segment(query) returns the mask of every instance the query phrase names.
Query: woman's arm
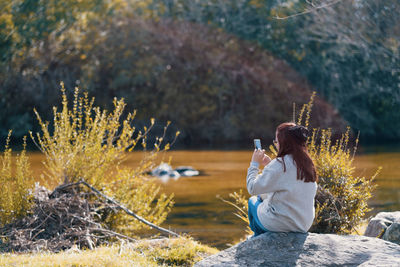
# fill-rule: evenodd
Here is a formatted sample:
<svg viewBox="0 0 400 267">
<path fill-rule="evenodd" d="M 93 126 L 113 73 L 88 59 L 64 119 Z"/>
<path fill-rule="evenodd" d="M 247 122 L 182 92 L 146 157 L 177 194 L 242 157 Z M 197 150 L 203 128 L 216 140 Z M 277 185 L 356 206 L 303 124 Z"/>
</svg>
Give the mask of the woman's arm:
<svg viewBox="0 0 400 267">
<path fill-rule="evenodd" d="M 282 174 L 281 165 L 276 159 L 270 162 L 263 170 L 261 174 L 258 174 L 258 167 L 256 162 L 252 162 L 248 169 L 247 176 L 247 189 L 250 195 L 255 195 L 273 192 L 284 190 L 285 186 L 282 180 L 283 179 L 279 179 Z"/>
</svg>

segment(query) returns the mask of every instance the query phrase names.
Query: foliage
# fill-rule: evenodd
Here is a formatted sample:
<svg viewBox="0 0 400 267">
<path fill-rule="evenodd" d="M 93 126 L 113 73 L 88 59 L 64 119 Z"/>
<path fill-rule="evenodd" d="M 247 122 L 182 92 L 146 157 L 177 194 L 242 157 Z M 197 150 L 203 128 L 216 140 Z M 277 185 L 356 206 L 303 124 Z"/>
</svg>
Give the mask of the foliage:
<svg viewBox="0 0 400 267">
<path fill-rule="evenodd" d="M 316 209 L 316 219 L 311 231 L 327 233 L 349 233 L 363 222 L 366 214 L 370 210 L 367 201 L 371 198 L 371 194 L 375 187 L 373 183 L 374 178 L 378 175 L 379 169 L 371 178 L 361 177 L 355 177 L 353 164 L 354 156 L 348 147 L 349 141 L 349 130 L 338 140 L 333 144 L 331 140 L 331 130 L 322 130 L 317 143 L 318 136 L 315 129 L 313 135 L 309 140 L 308 148 L 315 164 L 319 178 L 319 191 L 316 197 L 317 208 Z"/>
<path fill-rule="evenodd" d="M 187 142 L 194 139 L 212 140 L 232 134 L 236 142 L 252 134 L 237 125 L 248 118 L 260 116 L 259 109 L 231 108 L 242 104 L 246 106 L 255 101 L 250 95 L 258 95 L 266 88 L 277 87 L 275 91 L 285 92 L 289 84 L 302 85 L 304 81 L 288 79 L 293 74 L 286 74 L 281 79 L 257 70 L 268 67 L 256 59 L 261 56 L 257 50 L 252 53 L 257 44 L 277 57 L 285 60 L 308 80 L 329 103 L 333 104 L 354 130 L 360 130 L 363 138 L 395 139 L 400 137 L 399 114 L 391 111 L 399 105 L 400 82 L 399 67 L 399 2 L 395 0 L 340 1 L 324 0 L 305 1 L 279 0 L 185 1 L 181 0 L 107 1 L 14 1 L 0 0 L 0 50 L 2 57 L 0 64 L 0 103 L 6 111 L 0 116 L 0 135 L 5 137 L 9 128 L 18 138 L 35 125 L 29 114 L 32 107 L 37 106 L 42 114 L 47 114 L 50 107 L 43 104 L 53 102 L 57 96 L 53 89 L 59 80 L 64 80 L 69 88 L 82 83 L 105 108 L 108 97 L 125 96 L 141 110 L 146 107 L 159 118 L 173 120 L 184 132 Z M 206 129 L 202 126 L 192 129 L 193 121 L 212 120 L 218 116 L 218 121 Z M 266 93 L 267 106 L 276 102 L 286 107 L 287 103 Z M 251 42 L 239 42 L 234 38 L 226 39 L 226 32 Z M 172 31 L 170 20 L 186 26 Z M 200 24 L 216 30 L 197 32 L 202 28 L 191 26 Z M 163 108 L 171 110 L 171 105 L 177 111 L 167 116 Z M 186 108 L 194 102 L 201 107 Z M 236 53 L 244 53 L 240 57 L 232 58 Z M 275 74 L 280 67 L 270 70 Z M 256 120 L 272 121 L 263 117 Z M 148 28 L 154 22 L 158 27 Z M 198 91 L 203 94 L 192 98 Z M 250 60 L 255 65 L 246 66 Z M 302 102 L 296 98 L 288 101 Z M 246 119 L 238 114 L 248 114 Z M 180 101 L 179 109 L 174 104 Z M 325 8 L 314 8 L 326 4 Z M 137 24 L 143 19 L 147 23 Z M 201 57 L 207 51 L 209 56 Z"/>
<path fill-rule="evenodd" d="M 178 263 L 184 266 L 190 266 L 205 257 L 219 252 L 216 249 L 202 245 L 188 238 L 181 238 L 179 239 L 143 240 L 139 240 L 136 245 L 123 244 L 104 247 L 100 247 L 93 250 L 84 250 L 72 249 L 68 251 L 57 253 L 47 253 L 21 254 L 17 255 L 13 254 L 2 254 L 0 257 L 0 266 L 7 266 L 97 266 L 170 266 Z"/>
<path fill-rule="evenodd" d="M 352 151 L 349 147 L 350 126 L 346 132 L 334 142 L 332 142 L 332 129 L 321 129 L 319 134 L 319 129 L 313 129 L 313 134 L 308 138 L 307 147 L 311 157 L 315 165 L 319 181 L 318 191 L 316 197 L 316 210 L 315 219 L 310 231 L 322 233 L 337 233 L 348 234 L 363 223 L 366 213 L 370 210 L 368 206 L 368 201 L 371 197 L 372 193 L 375 188 L 373 181 L 380 171 L 380 167 L 372 177 L 358 177 L 354 176 L 355 167 L 353 165 L 354 157 L 358 142 L 358 136 L 355 141 L 355 145 Z M 297 124 L 301 124 L 303 120 L 303 112 L 307 111 L 304 120 L 304 124 L 307 128 L 313 103 L 313 97 L 310 102 L 304 105 L 299 115 Z"/>
<path fill-rule="evenodd" d="M 25 150 L 26 144 L 26 138 L 24 138 L 24 148 L 18 155 L 14 156 L 12 154 L 12 150 L 9 146 L 11 136 L 11 132 L 10 130 L 6 143 L 5 150 L 2 156 L 0 156 L 0 182 L 1 186 L 0 195 L 0 227 L 24 216 L 30 211 L 32 204 L 32 198 L 33 180 L 31 176 L 29 160 Z"/>
<path fill-rule="evenodd" d="M 173 204 L 172 197 L 164 194 L 159 194 L 159 189 L 154 180 L 147 177 L 145 173 L 154 167 L 157 154 L 170 148 L 170 143 L 163 143 L 164 136 L 158 138 L 154 144 L 154 149 L 147 153 L 142 162 L 137 167 L 126 167 L 122 165 L 127 153 L 140 144 L 145 150 L 147 146 L 147 135 L 156 121 L 152 118 L 150 127 L 139 130 L 132 125 L 136 112 L 124 114 L 125 103 L 123 99 L 114 99 L 114 109 L 110 112 L 94 106 L 94 98 L 89 99 L 87 92 L 83 97 L 79 95 L 79 88 L 75 89 L 73 104 L 71 109 L 62 83 L 62 108 L 60 112 L 54 107 L 54 119 L 50 129 L 49 122 L 43 122 L 40 116 L 36 111 L 37 117 L 43 133 L 37 133 L 36 139 L 31 132 L 32 139 L 46 156 L 44 164 L 49 183 L 56 181 L 56 185 L 72 183 L 83 180 L 96 187 L 101 189 L 110 194 L 139 215 L 156 224 L 161 224 L 165 219 Z M 111 228 L 119 230 L 129 222 L 131 232 L 145 226 L 121 213 L 108 214 L 106 220 Z"/>
<path fill-rule="evenodd" d="M 69 67 L 60 67 L 55 59 L 55 54 L 62 58 L 68 56 L 73 62 L 75 54 L 74 48 L 62 44 L 69 33 L 85 29 L 84 25 L 95 18 L 101 18 L 107 14 L 111 14 L 118 1 L 105 1 L 101 0 L 87 1 L 68 0 L 64 1 L 8 0 L 0 0 L 0 50 L 1 54 L 0 65 L 0 104 L 2 111 L 0 118 L 0 137 L 6 137 L 8 129 L 13 129 L 15 136 L 22 137 L 29 130 L 38 130 L 35 123 L 30 114 L 33 107 L 39 107 L 46 103 L 53 103 L 57 98 L 57 93 L 54 89 L 59 82 L 74 74 L 74 70 Z M 39 81 L 40 85 L 34 88 L 30 87 Z M 52 106 L 48 106 L 44 113 L 48 113 Z M 44 90 L 48 86 L 53 89 Z M 47 77 L 42 79 L 39 77 Z"/>
<path fill-rule="evenodd" d="M 191 266 L 196 262 L 201 260 L 205 255 L 209 255 L 214 254 L 218 252 L 216 249 L 201 245 L 195 241 L 190 238 L 184 237 L 182 238 L 177 238 L 173 239 L 161 240 L 158 242 L 154 242 L 151 240 L 145 241 L 136 245 L 134 245 L 134 249 L 140 251 L 145 254 L 149 258 L 154 259 L 159 265 L 176 266 Z"/>
<path fill-rule="evenodd" d="M 107 17 L 102 21 L 90 21 L 83 30 L 73 29 L 63 34 L 62 40 L 53 40 L 49 53 L 51 61 L 46 63 L 42 57 L 33 56 L 35 60 L 23 62 L 27 72 L 22 78 L 17 70 L 7 77 L 4 94 L 6 109 L 6 113 L 0 118 L 7 127 L 18 129 L 35 128 L 34 122 L 30 120 L 28 109 L 35 106 L 41 114 L 51 114 L 49 104 L 56 101 L 57 93 L 53 88 L 56 80 L 64 80 L 68 88 L 72 88 L 78 84 L 84 87 L 94 96 L 101 107 L 110 109 L 109 99 L 115 97 L 123 97 L 128 100 L 128 107 L 141 110 L 135 125 L 143 125 L 148 114 L 153 114 L 161 121 L 174 120 L 172 127 L 183 129 L 181 140 L 185 145 L 211 143 L 216 144 L 240 142 L 249 136 L 256 136 L 266 132 L 271 132 L 275 124 L 287 118 L 290 113 L 290 102 L 305 102 L 311 91 L 305 81 L 284 62 L 275 58 L 255 44 L 245 42 L 219 30 L 188 22 L 164 20 L 157 22 L 144 20 L 139 18 L 131 19 L 120 14 L 113 17 Z M 319 98 L 316 104 L 315 124 L 322 125 L 329 117 L 339 129 L 341 121 L 334 109 Z M 162 124 L 155 124 L 153 133 L 162 134 Z M 73 95 L 72 90 L 66 90 L 66 95 Z M 16 99 L 22 99 L 12 106 Z M 48 115 L 43 120 L 51 120 Z M 37 68 L 38 61 L 42 67 Z M 260 126 L 259 121 L 265 122 Z"/>
<path fill-rule="evenodd" d="M 371 197 L 375 186 L 373 183 L 374 178 L 378 175 L 380 169 L 370 178 L 353 176 L 355 168 L 353 164 L 354 156 L 358 142 L 358 137 L 355 142 L 355 146 L 353 151 L 349 148 L 350 144 L 349 142 L 350 128 L 336 141 L 332 141 L 332 129 L 318 129 L 314 128 L 312 135 L 308 138 L 307 147 L 311 157 L 316 167 L 317 174 L 319 178 L 318 185 L 318 189 L 315 200 L 315 219 L 310 230 L 311 232 L 326 233 L 349 234 L 363 223 L 365 215 L 370 210 L 367 202 Z M 245 203 L 246 199 L 242 192 L 238 193 L 229 194 L 233 201 L 227 201 L 237 209 L 241 219 L 248 222 L 247 214 L 249 209 Z M 307 127 L 309 124 L 310 114 L 313 103 L 313 96 L 309 103 L 305 104 L 300 111 L 297 124 L 303 124 Z M 271 145 L 270 148 L 273 158 L 277 153 L 275 147 Z"/>
<path fill-rule="evenodd" d="M 287 60 L 293 67 L 307 78 L 320 94 L 337 108 L 353 129 L 360 130 L 363 137 L 395 139 L 400 137 L 400 127 L 398 113 L 391 112 L 399 105 L 400 79 L 399 67 L 400 62 L 399 13 L 400 3 L 396 0 L 339 1 L 325 0 L 302 1 L 292 0 L 276 0 L 192 1 L 149 0 L 148 9 L 152 11 L 153 17 L 168 17 L 215 26 L 244 39 L 255 41 L 278 57 Z"/>
<path fill-rule="evenodd" d="M 248 200 L 247 196 L 243 193 L 242 189 L 238 192 L 234 192 L 229 194 L 229 198 L 233 200 L 226 200 L 218 196 L 222 201 L 234 207 L 236 211 L 234 214 L 236 216 L 240 219 L 245 222 L 247 226 L 246 229 L 246 234 L 250 235 L 253 234 L 252 230 L 250 229 L 248 215 Z"/>
<path fill-rule="evenodd" d="M 399 1 L 391 0 L 387 1 L 377 0 L 360 1 L 354 0 L 352 1 L 342 1 L 338 4 L 320 10 L 309 15 L 307 26 L 298 32 L 305 37 L 302 41 L 306 47 L 318 47 L 314 51 L 310 51 L 305 59 L 309 60 L 309 64 L 315 66 L 304 72 L 312 83 L 337 107 L 353 128 L 361 131 L 362 136 L 369 137 L 395 139 L 399 137 L 400 115 L 392 112 L 399 105 L 400 83 L 400 33 L 398 25 L 400 21 L 398 10 L 400 6 Z M 317 70 L 316 66 L 324 66 Z"/>
<path fill-rule="evenodd" d="M 55 38 L 70 28 L 79 20 L 82 24 L 89 18 L 95 15 L 100 16 L 112 10 L 113 6 L 107 1 L 100 0 L 92 1 L 84 1 L 68 0 L 61 2 L 57 1 L 13 0 L 15 1 L 0 0 L 0 6 L 2 11 L 0 19 L 0 23 L 5 26 L 1 31 L 0 51 L 3 51 L 1 60 L 10 61 L 18 60 L 27 56 L 29 52 L 35 52 L 47 57 L 46 53 L 50 48 L 51 39 Z"/>
<path fill-rule="evenodd" d="M 286 107 L 293 101 L 305 101 L 310 92 L 299 76 L 292 72 L 285 63 L 274 58 L 255 45 L 249 49 L 247 44 L 230 35 L 199 25 L 183 22 L 162 21 L 157 23 L 147 21 L 123 19 L 107 25 L 101 29 L 109 34 L 100 43 L 86 54 L 98 55 L 107 51 L 101 58 L 97 57 L 99 65 L 91 64 L 87 73 L 92 76 L 82 76 L 80 81 L 90 88 L 113 88 L 112 92 L 128 98 L 145 113 L 150 113 L 162 119 L 174 121 L 180 128 L 184 129 L 184 138 L 190 142 L 200 141 L 218 143 L 221 139 L 225 142 L 242 140 L 246 136 L 255 136 L 268 131 L 274 123 L 287 117 L 291 109 Z M 319 99 L 317 106 L 340 124 L 340 119 L 335 117 L 334 110 Z M 110 73 L 106 79 L 93 79 L 93 77 L 101 77 L 103 73 Z M 275 111 L 273 112 L 256 112 L 264 109 Z M 264 125 L 259 125 L 258 121 L 266 121 Z M 315 118 L 319 123 L 323 123 L 321 118 Z"/>
<path fill-rule="evenodd" d="M 165 221 L 174 203 L 173 198 L 173 193 L 169 196 L 163 193 L 160 193 L 160 188 L 153 179 L 144 175 L 144 173 L 132 175 L 132 171 L 128 170 L 121 170 L 117 176 L 117 180 L 113 182 L 111 189 L 116 198 L 120 200 L 128 209 L 135 211 L 137 215 L 145 218 L 149 221 L 157 225 L 159 225 Z M 112 214 L 107 220 L 107 223 L 111 229 L 116 229 L 120 232 L 131 234 L 135 234 L 135 231 L 143 228 L 147 228 L 147 226 L 137 221 L 136 219 L 121 212 Z"/>
</svg>

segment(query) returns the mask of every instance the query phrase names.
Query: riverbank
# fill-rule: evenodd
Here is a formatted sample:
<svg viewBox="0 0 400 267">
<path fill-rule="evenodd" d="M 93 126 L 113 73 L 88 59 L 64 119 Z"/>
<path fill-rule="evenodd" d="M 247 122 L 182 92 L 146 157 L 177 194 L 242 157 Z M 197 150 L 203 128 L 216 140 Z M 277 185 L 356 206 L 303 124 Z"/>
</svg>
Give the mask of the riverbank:
<svg viewBox="0 0 400 267">
<path fill-rule="evenodd" d="M 217 249 L 207 246 L 186 237 L 180 238 L 145 239 L 132 243 L 123 243 L 99 247 L 92 250 L 81 250 L 74 248 L 58 253 L 53 253 L 43 252 L 23 254 L 12 253 L 0 254 L 0 266 L 97 266 L 168 266 L 172 265 L 187 266 L 191 266 L 202 259 L 218 252 Z"/>
</svg>

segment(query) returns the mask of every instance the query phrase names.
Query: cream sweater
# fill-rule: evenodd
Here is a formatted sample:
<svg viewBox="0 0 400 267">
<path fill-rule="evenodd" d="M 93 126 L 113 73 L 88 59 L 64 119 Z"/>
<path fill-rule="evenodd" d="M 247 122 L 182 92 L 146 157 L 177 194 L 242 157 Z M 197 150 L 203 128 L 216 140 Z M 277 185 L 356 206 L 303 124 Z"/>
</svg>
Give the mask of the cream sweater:
<svg viewBox="0 0 400 267">
<path fill-rule="evenodd" d="M 315 214 L 314 205 L 314 199 L 318 185 L 314 182 L 305 182 L 301 180 L 297 180 L 297 169 L 294 161 L 291 155 L 284 155 L 286 169 L 285 173 L 283 167 L 282 158 L 278 158 L 271 161 L 263 170 L 261 174 L 259 174 L 258 163 L 252 162 L 247 173 L 247 186 L 248 192 L 252 195 L 262 195 L 263 201 L 258 207 L 257 214 L 260 221 L 267 230 L 278 232 L 307 232 L 311 226 L 313 222 Z"/>
</svg>

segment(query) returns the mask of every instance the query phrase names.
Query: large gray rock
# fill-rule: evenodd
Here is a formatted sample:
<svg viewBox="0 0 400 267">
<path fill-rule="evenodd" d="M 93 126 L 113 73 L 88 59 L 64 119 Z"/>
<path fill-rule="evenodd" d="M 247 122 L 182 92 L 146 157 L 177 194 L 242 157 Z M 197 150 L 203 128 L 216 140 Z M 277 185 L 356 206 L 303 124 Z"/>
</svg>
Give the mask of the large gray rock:
<svg viewBox="0 0 400 267">
<path fill-rule="evenodd" d="M 400 245 L 400 220 L 398 220 L 391 224 L 386 230 L 383 236 L 382 235 L 382 239 L 392 242 L 393 242 Z"/>
<path fill-rule="evenodd" d="M 400 211 L 396 211 L 398 212 L 381 212 L 371 219 L 364 234 L 366 236 L 374 237 L 378 237 L 381 238 L 384 234 L 387 228 L 393 224 L 396 221 L 400 220 Z"/>
<path fill-rule="evenodd" d="M 362 236 L 352 236 L 354 235 L 343 236 L 328 234 L 319 234 L 309 233 L 305 234 L 297 233 L 277 233 L 269 232 L 238 244 L 232 247 L 199 262 L 194 266 L 301 266 L 400 266 L 400 246 L 396 244 L 379 239 Z"/>
</svg>

